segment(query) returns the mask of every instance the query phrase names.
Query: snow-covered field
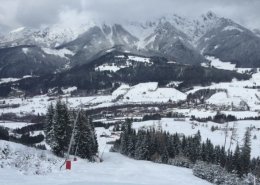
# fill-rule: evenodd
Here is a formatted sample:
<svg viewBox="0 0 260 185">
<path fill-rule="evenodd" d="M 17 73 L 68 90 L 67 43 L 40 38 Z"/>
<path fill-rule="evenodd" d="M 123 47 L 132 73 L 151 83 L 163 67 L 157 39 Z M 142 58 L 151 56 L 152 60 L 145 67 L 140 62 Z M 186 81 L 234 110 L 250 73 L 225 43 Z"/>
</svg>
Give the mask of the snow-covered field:
<svg viewBox="0 0 260 185">
<path fill-rule="evenodd" d="M 122 95 L 124 95 L 123 101 L 126 102 L 141 102 L 145 103 L 150 102 L 168 102 L 169 100 L 174 101 L 185 100 L 187 95 L 173 88 L 159 88 L 157 82 L 151 82 L 149 83 L 141 83 L 130 88 L 126 93 L 124 91 Z"/>
<path fill-rule="evenodd" d="M 177 101 L 186 99 L 186 94 L 179 91 L 174 88 L 159 88 L 157 82 L 150 82 L 146 83 L 141 83 L 130 87 L 129 85 L 123 84 L 110 95 L 81 97 L 70 97 L 70 92 L 76 90 L 76 87 L 72 87 L 61 90 L 68 95 L 63 95 L 63 100 L 67 102 L 69 107 L 73 108 L 77 108 L 83 105 L 90 108 L 105 107 L 121 104 L 134 103 L 157 103 L 168 102 L 169 100 L 177 102 Z M 42 95 L 31 98 L 10 98 L 0 99 L 0 100 L 5 101 L 5 104 L 18 104 L 21 106 L 14 108 L 6 108 L 2 109 L 3 113 L 14 113 L 18 115 L 36 114 L 45 114 L 48 106 L 51 102 L 53 103 L 59 98 L 51 98 L 46 95 Z M 117 102 L 113 102 L 118 96 L 123 96 Z"/>
<path fill-rule="evenodd" d="M 206 56 L 205 58 L 211 62 L 211 66 L 214 66 L 215 68 L 229 70 L 234 70 L 236 66 L 235 64 L 231 64 L 230 62 L 223 62 L 217 58 L 216 58 L 212 56 Z"/>
<path fill-rule="evenodd" d="M 251 88 L 254 86 L 260 86 L 260 72 L 253 74 L 251 79 L 243 81 L 238 81 L 234 79 L 232 82 L 225 82 L 213 84 L 209 86 L 199 87 L 194 87 L 194 89 L 185 93 L 189 94 L 187 93 L 193 93 L 201 89 L 226 89 L 228 93 L 220 92 L 215 94 L 210 98 L 206 101 L 210 104 L 221 105 L 227 105 L 231 106 L 232 102 L 234 106 L 239 106 L 241 102 L 245 102 L 250 108 L 251 111 L 259 111 L 260 109 L 260 91 L 256 88 Z"/>
<path fill-rule="evenodd" d="M 13 82 L 23 79 L 33 77 L 32 75 L 26 75 L 21 78 L 0 78 L 0 84 L 6 83 Z"/>
<path fill-rule="evenodd" d="M 127 84 L 123 84 L 110 94 L 108 95 L 98 95 L 83 97 L 70 97 L 71 92 L 77 90 L 77 87 L 62 88 L 62 90 L 65 94 L 62 99 L 66 101 L 71 108 L 77 108 L 83 105 L 87 108 L 95 108 L 108 107 L 116 105 L 133 104 L 151 104 L 166 103 L 170 101 L 177 102 L 181 100 L 185 100 L 189 93 L 194 93 L 199 90 L 204 89 L 221 89 L 222 91 L 214 94 L 209 98 L 204 101 L 208 104 L 211 104 L 219 107 L 222 106 L 237 108 L 242 106 L 250 109 L 248 111 L 242 112 L 234 111 L 228 113 L 232 115 L 236 115 L 240 118 L 259 116 L 258 112 L 260 112 L 260 90 L 252 87 L 260 86 L 260 72 L 253 74 L 251 79 L 243 81 L 238 81 L 235 79 L 231 82 L 214 83 L 208 86 L 196 86 L 191 90 L 184 93 L 174 88 L 159 87 L 157 82 L 150 82 L 142 83 L 132 86 Z M 1 113 L 14 113 L 18 115 L 36 114 L 45 114 L 47 107 L 51 102 L 55 102 L 57 98 L 51 98 L 46 95 L 42 95 L 29 98 L 6 98 L 0 99 L 0 103 L 4 101 L 6 105 L 15 105 L 19 104 L 21 106 L 14 108 L 4 108 L 0 109 Z M 202 117 L 213 116 L 217 113 L 209 110 L 199 110 L 194 108 L 187 110 L 176 110 L 179 112 L 185 112 L 186 115 L 194 115 L 197 117 Z M 170 86 L 176 82 L 171 82 Z"/>
<path fill-rule="evenodd" d="M 9 98 L 1 99 L 5 101 L 5 104 L 18 104 L 21 106 L 14 108 L 6 108 L 2 109 L 3 114 L 4 113 L 14 113 L 21 116 L 23 115 L 32 114 L 36 115 L 39 114 L 45 114 L 47 109 L 47 106 L 51 104 L 51 103 L 55 103 L 58 98 L 59 97 L 53 98 L 51 98 L 46 95 L 42 95 L 40 96 L 36 96 L 32 98 L 28 98 L 24 99 L 25 98 Z M 89 105 L 89 106 L 103 103 L 107 102 L 111 102 L 113 98 L 111 95 L 107 95 L 109 96 L 99 96 L 79 97 L 70 97 L 64 96 L 62 100 L 67 102 L 69 107 L 73 108 L 77 108 L 83 105 Z M 63 90 L 65 91 L 74 90 L 71 88 L 70 88 Z"/>
<path fill-rule="evenodd" d="M 163 130 L 167 131 L 170 133 L 177 133 L 183 134 L 186 136 L 193 135 L 200 131 L 203 142 L 208 138 L 212 141 L 213 144 L 223 146 L 224 144 L 225 136 L 224 132 L 225 124 L 219 124 L 211 122 L 203 123 L 196 122 L 192 121 L 176 121 L 172 118 L 164 118 L 160 121 L 156 121 L 150 120 L 152 121 L 137 122 L 133 123 L 133 128 L 137 129 L 142 128 L 146 129 L 153 127 L 157 128 L 160 123 Z M 251 156 L 256 157 L 260 156 L 260 121 L 250 121 L 245 121 L 229 122 L 228 126 L 230 129 L 233 128 L 233 124 L 236 123 L 237 132 L 237 136 L 230 149 L 235 149 L 237 143 L 242 146 L 243 140 L 246 128 L 251 128 L 252 149 Z M 227 143 L 226 148 L 228 148 L 230 143 L 231 131 L 228 131 Z M 212 126 L 220 128 L 212 133 L 211 129 Z"/>
<path fill-rule="evenodd" d="M 118 63 L 120 64 L 112 63 L 105 63 L 101 65 L 96 67 L 95 70 L 98 71 L 106 71 L 115 72 L 121 69 L 132 66 L 134 64 L 131 62 L 137 62 L 141 63 L 152 64 L 152 61 L 151 63 L 150 58 L 136 56 L 128 55 L 127 58 L 126 62 Z M 121 55 L 117 55 L 119 56 L 115 56 L 115 58 L 124 58 L 127 56 Z"/>
<path fill-rule="evenodd" d="M 181 109 L 175 108 L 170 110 L 175 113 L 179 113 L 182 114 L 187 117 L 196 116 L 194 117 L 201 118 L 214 117 L 216 115 L 217 111 L 201 109 L 194 109 L 196 108 L 190 109 Z M 232 115 L 236 117 L 238 119 L 242 119 L 251 117 L 255 117 L 259 116 L 259 113 L 254 111 L 222 111 L 220 112 L 226 115 Z"/>
<path fill-rule="evenodd" d="M 44 175 L 36 175 L 32 173 L 38 165 L 33 163 L 28 165 L 27 175 L 23 175 L 24 171 L 19 172 L 15 167 L 11 166 L 0 168 L 0 185 L 20 185 L 21 183 L 24 185 L 43 185 L 47 184 L 56 185 L 127 185 L 141 185 L 139 184 L 148 185 L 173 185 L 171 184 L 188 185 L 192 184 L 195 185 L 209 185 L 212 183 L 209 183 L 192 175 L 192 170 L 168 165 L 152 163 L 153 162 L 134 160 L 117 153 L 110 153 L 109 150 L 110 146 L 105 144 L 108 141 L 114 140 L 116 138 L 108 138 L 98 137 L 104 132 L 110 135 L 110 131 L 103 128 L 97 128 L 97 132 L 100 152 L 105 162 L 99 163 L 91 163 L 81 159 L 75 162 L 72 162 L 72 170 L 67 171 L 63 168 L 60 172 L 59 168 L 63 161 L 60 159 L 45 151 L 52 162 L 55 158 L 57 162 L 55 166 L 45 161 L 42 170 L 51 166 L 52 172 Z M 7 144 L 11 145 L 14 151 L 22 152 L 26 153 L 28 151 L 28 147 L 3 141 L 0 141 L 0 148 Z M 29 149 L 34 151 L 36 157 L 40 151 L 36 151 L 35 149 Z"/>
<path fill-rule="evenodd" d="M 1 126 L 12 129 L 21 128 L 25 126 L 27 126 L 35 123 L 18 122 L 6 121 L 0 121 L 0 126 Z"/>
<path fill-rule="evenodd" d="M 252 68 L 238 68 L 237 69 L 236 64 L 232 64 L 231 62 L 224 62 L 219 59 L 214 57 L 215 56 L 205 56 L 205 57 L 209 62 L 210 60 L 210 66 L 220 69 L 228 70 L 232 71 L 236 71 L 240 73 L 243 73 L 248 72 L 252 70 Z M 200 64 L 205 67 L 208 67 L 208 65 L 204 63 Z M 215 50 L 216 49 L 220 46 L 216 45 L 218 46 L 215 46 Z"/>
</svg>

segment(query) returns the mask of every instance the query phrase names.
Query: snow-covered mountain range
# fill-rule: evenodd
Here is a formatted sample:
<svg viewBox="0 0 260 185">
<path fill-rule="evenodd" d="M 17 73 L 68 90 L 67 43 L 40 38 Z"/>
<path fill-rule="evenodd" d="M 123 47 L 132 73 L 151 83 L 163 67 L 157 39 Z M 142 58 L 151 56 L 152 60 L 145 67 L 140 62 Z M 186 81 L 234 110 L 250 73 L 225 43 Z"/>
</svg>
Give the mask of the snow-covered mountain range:
<svg viewBox="0 0 260 185">
<path fill-rule="evenodd" d="M 217 17 L 214 13 L 208 12 L 207 14 L 203 15 L 197 19 L 192 20 L 187 18 L 181 17 L 175 14 L 169 14 L 165 16 L 156 18 L 150 20 L 142 21 L 128 21 L 120 24 L 123 29 L 130 34 L 136 38 L 136 43 L 139 48 L 144 48 L 155 38 L 151 39 L 151 37 L 162 28 L 166 23 L 170 23 L 176 30 L 179 34 L 184 33 L 187 40 L 189 43 L 195 46 L 200 38 L 208 31 L 215 27 L 218 27 L 222 18 Z M 91 28 L 96 26 L 102 29 L 102 30 L 108 37 L 113 35 L 109 35 L 108 33 L 111 28 L 114 33 L 116 31 L 118 24 L 90 22 L 76 27 L 69 27 L 57 24 L 52 26 L 41 29 L 33 29 L 22 27 L 16 29 L 11 31 L 2 37 L 1 40 L 2 47 L 22 45 L 31 44 L 41 45 L 54 48 L 59 46 L 63 44 L 74 40 L 78 37 L 83 33 L 87 31 Z M 111 44 L 116 44 L 115 40 L 112 38 L 110 38 Z M 131 42 L 131 40 L 127 40 L 125 37 L 124 42 Z M 180 36 L 184 37 L 184 35 Z"/>
<path fill-rule="evenodd" d="M 55 71 L 70 67 L 86 63 L 94 59 L 101 54 L 112 50 L 111 49 L 140 54 L 147 56 L 161 56 L 176 62 L 188 64 L 197 64 L 207 62 L 206 56 L 213 56 L 220 59 L 221 61 L 234 63 L 239 67 L 260 67 L 260 39 L 255 30 L 254 32 L 240 25 L 229 19 L 219 17 L 211 12 L 209 12 L 196 19 L 185 18 L 173 14 L 145 21 L 128 21 L 121 23 L 103 23 L 92 21 L 79 26 L 74 26 L 70 27 L 58 24 L 40 29 L 33 29 L 22 27 L 14 30 L 0 37 L 0 73 L 3 77 L 3 65 L 5 69 L 11 71 L 15 65 L 25 61 L 30 64 L 35 63 L 53 63 L 51 58 L 56 57 L 63 61 L 60 65 L 50 65 Z M 37 51 L 26 49 L 33 46 Z M 9 50 L 9 55 L 2 51 L 7 49 Z M 24 57 L 14 57 L 22 53 Z M 36 73 L 36 69 L 31 69 L 32 73 Z M 37 52 L 41 57 L 35 57 Z M 46 70 L 51 73 L 54 70 Z M 9 78 L 10 74 L 4 76 Z M 29 74 L 20 74 L 24 76 Z"/>
</svg>

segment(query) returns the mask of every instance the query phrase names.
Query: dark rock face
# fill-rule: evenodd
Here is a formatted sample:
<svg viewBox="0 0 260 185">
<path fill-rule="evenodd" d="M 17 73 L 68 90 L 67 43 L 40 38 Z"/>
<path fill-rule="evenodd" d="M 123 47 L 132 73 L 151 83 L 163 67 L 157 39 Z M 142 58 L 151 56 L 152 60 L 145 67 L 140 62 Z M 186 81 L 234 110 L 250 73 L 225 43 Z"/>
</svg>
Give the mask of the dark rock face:
<svg viewBox="0 0 260 185">
<path fill-rule="evenodd" d="M 45 53 L 39 48 L 36 46 L 18 46 L 16 47 L 15 47 L 0 49 L 0 78 L 13 77 L 18 77 L 16 78 L 22 77 L 26 75 L 42 75 L 55 72 L 56 71 L 62 66 L 63 66 L 66 61 L 67 60 L 62 59 L 59 57 L 53 55 L 49 55 Z"/>
<path fill-rule="evenodd" d="M 253 32 L 229 20 L 223 19 L 221 24 L 217 27 L 211 30 L 204 35 L 199 41 L 198 47 L 202 50 L 204 55 L 209 55 L 214 56 L 224 61 L 228 61 L 237 64 L 237 67 L 260 67 L 260 38 L 256 36 Z"/>
</svg>

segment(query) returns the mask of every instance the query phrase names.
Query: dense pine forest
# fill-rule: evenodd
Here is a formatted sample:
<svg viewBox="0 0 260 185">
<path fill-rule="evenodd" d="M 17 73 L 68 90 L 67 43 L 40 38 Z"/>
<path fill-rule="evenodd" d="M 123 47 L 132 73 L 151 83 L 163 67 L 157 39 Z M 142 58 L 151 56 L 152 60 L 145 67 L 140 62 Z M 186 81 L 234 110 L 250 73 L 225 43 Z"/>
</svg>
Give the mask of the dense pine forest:
<svg viewBox="0 0 260 185">
<path fill-rule="evenodd" d="M 250 129 L 247 130 L 244 136 L 244 142 L 242 146 L 237 145 L 234 153 L 227 144 L 223 146 L 218 145 L 214 146 L 210 140 L 202 141 L 201 136 L 199 132 L 193 136 L 186 136 L 178 134 L 170 134 L 161 130 L 160 124 L 157 129 L 139 130 L 137 131 L 131 128 L 131 122 L 129 119 L 122 127 L 122 132 L 120 138 L 115 143 L 112 150 L 138 160 L 146 160 L 161 163 L 190 168 L 193 168 L 194 174 L 209 181 L 213 182 L 215 178 L 221 178 L 219 177 L 210 175 L 206 175 L 208 170 L 207 169 L 213 168 L 213 172 L 218 169 L 227 173 L 231 174 L 232 178 L 240 178 L 244 179 L 252 174 L 258 176 L 260 175 L 260 158 L 255 158 L 251 159 L 251 147 L 250 145 L 251 141 L 250 137 L 251 137 Z M 222 181 L 226 183 L 227 178 Z M 232 183 L 236 183 L 235 179 Z M 230 179 L 230 176 L 226 177 Z"/>
</svg>

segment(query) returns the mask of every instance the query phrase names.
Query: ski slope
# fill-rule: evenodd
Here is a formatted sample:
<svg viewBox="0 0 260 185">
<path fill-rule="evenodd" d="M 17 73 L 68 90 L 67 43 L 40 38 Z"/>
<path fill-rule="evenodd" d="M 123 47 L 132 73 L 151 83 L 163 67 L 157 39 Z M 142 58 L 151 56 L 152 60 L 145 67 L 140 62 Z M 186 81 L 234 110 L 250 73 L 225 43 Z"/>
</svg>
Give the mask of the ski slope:
<svg viewBox="0 0 260 185">
<path fill-rule="evenodd" d="M 53 185 L 141 185 L 159 185 L 190 185 L 191 183 L 194 185 L 209 185 L 212 183 L 209 183 L 192 175 L 192 171 L 189 169 L 154 163 L 146 161 L 138 161 L 128 158 L 116 153 L 105 153 L 103 163 L 88 163 L 82 160 L 75 162 L 73 162 L 71 171 L 66 171 L 64 170 L 46 175 L 23 175 L 12 169 L 6 169 L 0 168 L 0 185 L 21 185 L 19 184 L 27 185 L 44 185 L 48 184 Z"/>
<path fill-rule="evenodd" d="M 142 161 L 131 159 L 118 153 L 110 153 L 109 150 L 110 146 L 105 144 L 108 141 L 115 140 L 115 138 L 110 138 L 98 137 L 104 132 L 110 135 L 110 131 L 103 128 L 96 128 L 98 139 L 100 152 L 104 152 L 102 156 L 104 160 L 102 163 L 91 163 L 81 159 L 75 162 L 72 162 L 72 169 L 70 172 L 63 169 L 59 172 L 59 167 L 62 162 L 60 159 L 55 168 L 52 172 L 45 175 L 34 175 L 28 172 L 26 176 L 20 172 L 18 172 L 16 168 L 8 167 L 0 168 L 0 185 L 19 185 L 21 184 L 26 185 L 47 185 L 45 184 L 54 185 L 141 185 L 183 185 L 190 185 L 191 183 L 194 185 L 211 185 L 208 182 L 193 176 L 191 169 L 184 168 L 161 164 L 157 164 L 149 161 Z M 7 142 L 14 148 L 17 150 L 27 152 L 27 147 L 25 146 Z M 48 152 L 47 153 L 49 158 L 57 158 Z M 4 142 L 0 141 L 0 146 Z"/>
</svg>

